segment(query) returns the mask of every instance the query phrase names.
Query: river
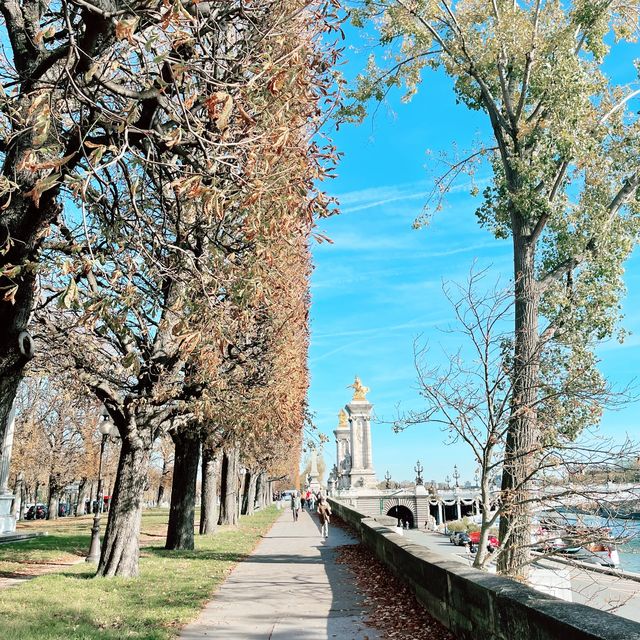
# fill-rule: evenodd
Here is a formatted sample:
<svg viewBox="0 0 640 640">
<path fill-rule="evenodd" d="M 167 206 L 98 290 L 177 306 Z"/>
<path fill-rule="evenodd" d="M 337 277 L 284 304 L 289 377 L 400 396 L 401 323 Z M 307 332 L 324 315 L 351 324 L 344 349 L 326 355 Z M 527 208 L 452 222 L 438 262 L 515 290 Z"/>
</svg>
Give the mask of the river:
<svg viewBox="0 0 640 640">
<path fill-rule="evenodd" d="M 621 563 L 621 569 L 634 572 L 640 573 L 640 520 L 624 519 L 608 519 L 595 516 L 581 515 L 573 518 L 564 513 L 564 517 L 573 521 L 574 523 L 578 521 L 588 526 L 605 526 L 610 528 L 612 537 L 628 539 L 627 543 L 618 545 L 618 549 Z"/>
<path fill-rule="evenodd" d="M 636 520 L 610 520 L 613 535 L 620 534 L 626 536 L 632 536 L 628 543 L 618 546 L 621 563 L 621 568 L 624 570 L 640 573 L 640 521 Z"/>
</svg>

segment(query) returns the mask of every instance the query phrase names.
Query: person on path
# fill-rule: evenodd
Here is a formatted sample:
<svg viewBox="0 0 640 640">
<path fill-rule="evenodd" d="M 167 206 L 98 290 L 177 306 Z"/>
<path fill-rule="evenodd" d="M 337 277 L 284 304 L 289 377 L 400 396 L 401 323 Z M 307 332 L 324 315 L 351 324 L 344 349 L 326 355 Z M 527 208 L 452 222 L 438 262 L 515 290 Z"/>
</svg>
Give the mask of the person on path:
<svg viewBox="0 0 640 640">
<path fill-rule="evenodd" d="M 315 508 L 316 497 L 314 493 L 313 492 L 309 492 L 307 499 L 310 511 L 313 511 Z"/>
<path fill-rule="evenodd" d="M 331 513 L 331 509 L 329 504 L 323 496 L 319 501 L 317 511 L 319 518 L 321 526 L 321 534 L 324 541 L 328 536 L 328 528 L 330 520 Z"/>
<path fill-rule="evenodd" d="M 299 513 L 301 506 L 301 502 L 300 495 L 299 491 L 294 491 L 291 496 L 291 507 L 293 515 L 293 520 L 296 521 L 298 520 Z"/>
</svg>

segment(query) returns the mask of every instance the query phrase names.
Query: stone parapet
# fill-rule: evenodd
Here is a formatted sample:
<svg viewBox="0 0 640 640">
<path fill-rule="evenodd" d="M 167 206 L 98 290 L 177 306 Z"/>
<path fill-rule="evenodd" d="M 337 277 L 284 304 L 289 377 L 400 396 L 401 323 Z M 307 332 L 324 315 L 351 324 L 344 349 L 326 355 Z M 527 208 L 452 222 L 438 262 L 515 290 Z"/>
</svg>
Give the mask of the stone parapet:
<svg viewBox="0 0 640 640">
<path fill-rule="evenodd" d="M 355 529 L 360 537 L 393 572 L 410 585 L 418 599 L 433 616 L 446 626 L 461 640 L 600 640 L 640 640 L 640 624 L 581 604 L 570 603 L 542 593 L 512 580 L 467 567 L 409 541 L 391 530 L 395 520 L 384 516 L 368 517 L 338 501 L 330 500 L 333 513 Z"/>
</svg>

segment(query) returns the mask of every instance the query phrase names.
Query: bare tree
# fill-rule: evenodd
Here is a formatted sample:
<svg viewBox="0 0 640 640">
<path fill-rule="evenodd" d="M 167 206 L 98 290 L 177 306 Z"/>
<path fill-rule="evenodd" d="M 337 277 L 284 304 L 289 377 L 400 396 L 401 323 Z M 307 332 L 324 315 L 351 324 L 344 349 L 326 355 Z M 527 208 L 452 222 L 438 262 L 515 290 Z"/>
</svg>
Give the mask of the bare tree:
<svg viewBox="0 0 640 640">
<path fill-rule="evenodd" d="M 12 469 L 22 474 L 28 484 L 33 484 L 35 479 L 48 486 L 48 519 L 58 518 L 59 502 L 65 488 L 88 474 L 93 475 L 97 470 L 97 458 L 94 454 L 93 440 L 96 434 L 96 408 L 92 398 L 77 393 L 77 387 L 63 379 L 42 375 L 25 378 L 18 395 L 16 427 L 16 443 L 15 454 L 12 459 Z"/>
<path fill-rule="evenodd" d="M 166 493 L 167 485 L 170 481 L 173 468 L 173 447 L 171 439 L 167 435 L 163 435 L 156 443 L 154 458 L 152 462 L 152 467 L 156 467 L 157 489 L 155 503 L 157 507 L 162 506 L 166 499 Z"/>
<path fill-rule="evenodd" d="M 462 442 L 469 447 L 480 470 L 480 496 L 482 501 L 481 534 L 474 566 L 483 568 L 489 559 L 488 542 L 490 530 L 507 515 L 510 525 L 501 536 L 499 554 L 513 552 L 514 546 L 508 544 L 510 535 L 524 541 L 526 548 L 551 549 L 544 535 L 532 540 L 533 530 L 513 532 L 522 520 L 510 517 L 513 509 L 525 509 L 551 520 L 567 520 L 562 514 L 583 507 L 595 513 L 613 503 L 618 489 L 592 483 L 567 483 L 573 469 L 601 468 L 616 469 L 637 452 L 637 447 L 628 440 L 619 445 L 594 433 L 603 407 L 617 407 L 628 399 L 628 393 L 614 391 L 590 366 L 564 367 L 564 354 L 556 342 L 545 344 L 542 353 L 536 355 L 542 364 L 540 382 L 536 389 L 535 407 L 544 437 L 523 452 L 532 472 L 522 481 L 531 487 L 526 501 L 512 499 L 507 489 L 496 490 L 506 459 L 507 435 L 511 424 L 518 368 L 513 365 L 511 335 L 513 290 L 496 287 L 486 291 L 483 272 L 471 274 L 465 286 L 452 284 L 445 286 L 445 294 L 455 312 L 456 326 L 450 330 L 462 346 L 442 366 L 430 364 L 431 351 L 423 344 L 416 343 L 415 360 L 420 392 L 427 404 L 423 410 L 407 412 L 395 424 L 398 431 L 414 424 L 433 423 L 442 425 L 450 437 L 450 442 Z M 571 527 L 566 521 L 562 536 L 567 546 L 586 545 L 607 538 L 603 529 Z M 558 537 L 555 529 L 548 535 Z"/>
</svg>

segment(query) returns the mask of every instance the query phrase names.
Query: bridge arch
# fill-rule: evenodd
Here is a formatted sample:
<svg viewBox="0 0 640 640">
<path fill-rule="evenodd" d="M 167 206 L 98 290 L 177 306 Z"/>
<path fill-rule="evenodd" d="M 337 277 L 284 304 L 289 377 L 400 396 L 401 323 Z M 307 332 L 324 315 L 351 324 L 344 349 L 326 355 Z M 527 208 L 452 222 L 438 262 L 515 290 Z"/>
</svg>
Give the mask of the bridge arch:
<svg viewBox="0 0 640 640">
<path fill-rule="evenodd" d="M 404 505 L 394 505 L 388 510 L 387 515 L 399 520 L 399 525 L 404 525 L 404 523 L 407 523 L 409 528 L 411 529 L 415 527 L 415 521 L 413 511 Z"/>
<path fill-rule="evenodd" d="M 407 497 L 389 497 L 384 500 L 382 512 L 392 517 L 399 518 L 402 522 L 407 521 L 410 528 L 414 528 L 418 523 L 415 501 Z"/>
</svg>

